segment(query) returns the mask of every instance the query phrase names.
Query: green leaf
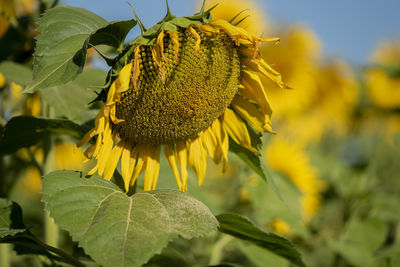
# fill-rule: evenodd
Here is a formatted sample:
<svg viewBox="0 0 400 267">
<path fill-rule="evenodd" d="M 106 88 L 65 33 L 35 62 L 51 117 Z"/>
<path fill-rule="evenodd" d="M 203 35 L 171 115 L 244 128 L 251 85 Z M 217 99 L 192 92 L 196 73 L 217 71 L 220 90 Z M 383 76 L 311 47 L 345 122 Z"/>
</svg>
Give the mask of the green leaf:
<svg viewBox="0 0 400 267">
<path fill-rule="evenodd" d="M 69 232 L 74 240 L 79 241 L 79 245 L 97 262 L 105 266 L 140 266 L 149 260 L 151 256 L 159 252 L 177 235 L 187 238 L 199 237 L 213 230 L 218 226 L 218 222 L 206 206 L 193 198 L 182 192 L 170 190 L 163 190 L 149 191 L 128 196 L 112 183 L 104 179 L 94 176 L 86 179 L 81 177 L 82 173 L 70 171 L 58 171 L 46 175 L 43 182 L 43 201 L 58 225 Z"/>
<path fill-rule="evenodd" d="M 51 119 L 39 118 L 28 116 L 16 116 L 7 122 L 2 138 L 0 140 L 0 154 L 10 154 L 16 152 L 19 148 L 28 147 L 36 144 L 45 138 L 50 135 L 60 135 L 64 134 L 72 136 L 72 137 L 81 138 L 85 133 L 84 129 L 80 126 L 69 120 L 57 119 Z"/>
<path fill-rule="evenodd" d="M 8 237 L 13 236 L 18 233 L 23 232 L 26 230 L 22 220 L 22 211 L 19 205 L 14 202 L 6 199 L 0 198 L 0 238 Z"/>
<path fill-rule="evenodd" d="M 0 71 L 6 79 L 8 81 L 12 81 L 20 85 L 24 86 L 28 84 L 32 79 L 32 70 L 24 65 L 13 62 L 7 61 L 6 62 L 2 62 L 0 65 Z"/>
<path fill-rule="evenodd" d="M 108 23 L 104 19 L 89 11 L 81 8 L 64 6 L 50 9 L 39 19 L 37 31 L 41 33 L 37 37 L 36 47 L 34 57 L 33 81 L 24 91 L 30 93 L 46 88 L 66 83 L 72 80 L 82 71 L 85 64 L 87 49 L 92 45 L 104 44 L 117 47 L 122 43 L 130 29 L 137 23 L 133 20 L 121 21 Z"/>
<path fill-rule="evenodd" d="M 305 266 L 298 251 L 295 248 L 288 240 L 275 234 L 266 232 L 256 226 L 247 218 L 237 214 L 227 213 L 216 216 L 220 224 L 219 231 L 236 237 L 250 242 L 256 245 L 266 249 L 280 256 L 285 258 L 294 264 L 301 266 Z"/>
<path fill-rule="evenodd" d="M 76 122 L 83 123 L 91 119 L 95 118 L 98 111 L 89 109 L 89 103 L 96 97 L 93 88 L 99 88 L 104 84 L 106 73 L 101 70 L 90 69 L 82 73 L 76 80 L 75 80 L 67 84 L 48 88 L 45 93 L 41 94 L 42 98 L 54 109 L 56 117 L 64 117 Z"/>
<path fill-rule="evenodd" d="M 260 156 L 259 156 L 247 149 L 238 144 L 231 139 L 230 138 L 229 146 L 229 150 L 234 153 L 255 172 L 266 182 L 267 178 L 264 172 L 261 161 Z"/>
<path fill-rule="evenodd" d="M 119 48 L 124 41 L 127 35 L 132 28 L 137 24 L 136 20 L 132 19 L 130 20 L 126 20 L 110 22 L 109 24 L 104 27 L 99 29 L 93 33 L 86 39 L 85 43 L 84 48 L 90 48 L 89 45 L 93 46 L 102 44 L 111 46 L 112 47 Z"/>
</svg>

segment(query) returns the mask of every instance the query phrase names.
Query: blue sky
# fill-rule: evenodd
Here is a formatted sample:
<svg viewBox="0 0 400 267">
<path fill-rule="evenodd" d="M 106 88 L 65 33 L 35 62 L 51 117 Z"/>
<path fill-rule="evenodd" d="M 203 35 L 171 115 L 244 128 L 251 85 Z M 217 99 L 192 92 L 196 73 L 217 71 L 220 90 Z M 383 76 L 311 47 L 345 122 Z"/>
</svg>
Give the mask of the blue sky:
<svg viewBox="0 0 400 267">
<path fill-rule="evenodd" d="M 400 0 L 289 0 L 259 0 L 257 5 L 264 9 L 268 20 L 277 25 L 296 23 L 304 25 L 316 33 L 322 42 L 323 52 L 326 57 L 338 57 L 343 58 L 352 64 L 359 65 L 365 63 L 373 50 L 381 40 L 400 39 L 400 20 L 399 16 L 400 6 Z M 110 21 L 132 18 L 132 12 L 126 0 L 63 0 L 63 4 L 86 8 Z M 139 16 L 146 26 L 151 26 L 164 17 L 165 13 L 165 0 L 142 0 L 138 1 L 130 0 Z M 197 0 L 169 0 L 171 9 L 176 16 L 191 15 L 198 4 Z M 132 39 L 139 32 L 133 31 L 130 35 Z"/>
</svg>

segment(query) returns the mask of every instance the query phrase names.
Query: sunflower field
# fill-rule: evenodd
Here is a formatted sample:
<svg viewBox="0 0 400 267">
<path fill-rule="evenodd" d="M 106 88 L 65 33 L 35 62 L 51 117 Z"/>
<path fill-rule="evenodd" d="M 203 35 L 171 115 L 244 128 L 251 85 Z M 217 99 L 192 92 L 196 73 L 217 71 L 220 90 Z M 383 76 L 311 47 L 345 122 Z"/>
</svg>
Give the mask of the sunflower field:
<svg viewBox="0 0 400 267">
<path fill-rule="evenodd" d="M 0 0 L 0 267 L 21 266 L 172 266 L 229 266 L 391 267 L 400 266 L 400 39 L 382 40 L 362 65 L 352 64 L 340 57 L 326 57 L 320 38 L 309 27 L 296 23 L 270 23 L 255 1 L 233 0 L 193 1 L 193 13 L 177 17 L 167 1 L 160 1 L 155 8 L 166 13 L 154 26 L 145 25 L 135 11 L 135 3 L 127 3 L 120 8 L 131 10 L 131 19 L 109 21 L 89 10 L 54 0 Z"/>
</svg>

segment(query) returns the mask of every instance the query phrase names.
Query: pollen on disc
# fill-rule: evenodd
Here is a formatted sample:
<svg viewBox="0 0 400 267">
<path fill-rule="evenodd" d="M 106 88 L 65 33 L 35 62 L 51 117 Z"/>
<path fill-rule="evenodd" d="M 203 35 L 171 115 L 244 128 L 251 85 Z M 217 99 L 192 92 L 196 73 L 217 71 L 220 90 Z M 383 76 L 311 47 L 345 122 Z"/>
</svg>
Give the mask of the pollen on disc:
<svg viewBox="0 0 400 267">
<path fill-rule="evenodd" d="M 201 37 L 201 43 L 199 51 L 195 52 L 196 40 L 188 30 L 182 29 L 179 33 L 179 49 L 178 60 L 176 60 L 174 46 L 168 35 L 164 36 L 164 52 L 166 60 L 162 59 L 162 68 L 165 74 L 165 80 L 163 81 L 158 67 L 152 56 L 150 46 L 142 46 L 138 57 L 140 70 L 140 74 L 137 80 L 137 91 L 131 83 L 130 89 L 122 94 L 121 101 L 116 106 L 116 117 L 125 121 L 113 126 L 123 140 L 135 143 L 160 144 L 174 143 L 188 138 L 195 135 L 210 126 L 214 120 L 221 116 L 231 102 L 237 91 L 241 69 L 237 48 L 231 38 L 226 33 L 219 33 L 208 36 L 198 31 Z"/>
</svg>

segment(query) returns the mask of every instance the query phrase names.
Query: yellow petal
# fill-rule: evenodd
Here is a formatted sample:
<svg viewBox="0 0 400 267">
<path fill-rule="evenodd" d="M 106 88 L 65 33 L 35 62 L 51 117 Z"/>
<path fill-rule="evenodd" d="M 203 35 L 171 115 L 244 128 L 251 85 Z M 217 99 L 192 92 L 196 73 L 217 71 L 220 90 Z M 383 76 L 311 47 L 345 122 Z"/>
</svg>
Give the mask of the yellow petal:
<svg viewBox="0 0 400 267">
<path fill-rule="evenodd" d="M 181 191 L 186 192 L 187 190 L 187 181 L 188 177 L 187 168 L 187 152 L 186 145 L 185 141 L 181 141 L 176 143 L 176 153 L 180 167 L 181 171 L 182 184 L 182 188 Z"/>
<path fill-rule="evenodd" d="M 168 60 L 164 53 L 164 32 L 162 29 L 157 37 L 157 46 L 159 47 L 159 51 L 161 55 L 165 62 L 168 62 Z"/>
<path fill-rule="evenodd" d="M 131 73 L 133 65 L 133 63 L 131 62 L 127 64 L 121 69 L 121 70 L 118 77 L 115 82 L 116 92 L 117 93 L 121 93 L 126 91 L 130 89 L 129 88 L 131 77 Z"/>
<path fill-rule="evenodd" d="M 197 26 L 199 30 L 200 30 L 206 34 L 209 35 L 214 34 L 219 32 L 219 30 L 218 29 L 206 24 L 205 25 L 201 25 Z"/>
<path fill-rule="evenodd" d="M 246 126 L 237 114 L 233 111 L 229 109 L 226 109 L 224 113 L 223 120 L 223 127 L 231 138 L 237 143 L 255 153 L 259 152 L 251 146 L 251 140 Z"/>
<path fill-rule="evenodd" d="M 210 156 L 214 161 L 214 162 L 218 164 L 219 163 L 217 160 L 217 150 L 219 145 L 217 139 L 214 135 L 212 128 L 213 127 L 210 127 L 203 131 L 203 135 L 201 136 L 202 140 L 202 142 L 207 151 Z"/>
<path fill-rule="evenodd" d="M 272 112 L 265 90 L 258 75 L 257 75 L 245 70 L 242 70 L 242 77 L 241 82 L 244 87 L 247 91 L 245 96 L 248 97 L 249 95 L 249 99 L 254 101 L 259 105 L 263 112 L 264 113 L 270 116 L 271 116 Z M 240 88 L 239 86 L 239 90 L 241 90 Z"/>
<path fill-rule="evenodd" d="M 160 59 L 160 54 L 158 46 L 152 46 L 150 47 L 153 59 L 157 66 L 160 74 L 161 75 L 161 79 L 164 84 L 165 81 L 165 72 L 163 68 L 162 69 L 161 57 Z"/>
<path fill-rule="evenodd" d="M 242 58 L 241 63 L 246 66 L 250 69 L 254 71 L 262 73 L 263 75 L 271 80 L 279 86 L 279 87 L 288 89 L 288 87 L 283 83 L 281 75 L 266 63 L 263 59 L 259 60 L 255 60 L 243 59 Z"/>
<path fill-rule="evenodd" d="M 206 170 L 206 157 L 207 155 L 201 141 L 201 137 L 196 137 L 188 141 L 189 164 L 191 167 L 195 172 L 197 174 L 199 187 L 203 184 L 205 176 Z"/>
<path fill-rule="evenodd" d="M 201 42 L 201 38 L 199 34 L 197 32 L 193 27 L 188 27 L 189 31 L 195 38 L 196 39 L 195 50 L 196 54 L 199 51 Z"/>
<path fill-rule="evenodd" d="M 223 173 L 225 173 L 227 171 L 228 167 L 228 161 L 229 143 L 229 139 L 228 134 L 224 127 L 221 126 L 221 145 L 223 161 Z"/>
<path fill-rule="evenodd" d="M 224 144 L 224 133 L 219 119 L 216 119 L 211 126 L 213 136 L 214 136 L 217 142 L 217 146 L 215 151 L 214 160 L 217 164 L 218 163 L 220 162 L 223 157 L 224 159 L 224 166 L 226 164 L 225 161 L 226 158 L 227 159 L 227 155 L 229 148 L 229 143 L 225 142 Z M 225 159 L 225 148 L 226 144 L 228 144 L 228 148 L 226 151 L 226 157 Z M 226 137 L 226 141 L 229 141 L 228 137 L 227 139 Z"/>
<path fill-rule="evenodd" d="M 138 79 L 140 73 L 139 56 L 140 49 L 141 45 L 137 45 L 135 49 L 134 50 L 134 58 L 133 75 L 132 82 L 135 90 L 138 91 L 137 83 L 137 79 Z"/>
<path fill-rule="evenodd" d="M 121 163 L 121 174 L 124 181 L 124 184 L 126 192 L 129 190 L 129 186 L 131 177 L 132 175 L 133 169 L 134 168 L 130 166 L 131 162 L 131 158 L 130 160 L 131 154 L 131 147 L 130 145 L 126 145 L 123 150 L 122 152 Z M 132 172 L 129 171 L 131 171 L 132 169 Z"/>
<path fill-rule="evenodd" d="M 150 190 L 154 190 L 156 187 L 157 182 L 159 174 L 160 164 L 160 145 L 156 146 L 148 146 L 145 150 L 146 156 L 147 154 L 146 167 L 144 177 L 144 189 L 145 191 Z"/>
<path fill-rule="evenodd" d="M 253 59 L 259 59 L 261 58 L 261 54 L 259 50 L 255 49 L 247 48 L 240 48 L 239 50 L 240 54 L 241 54 Z"/>
<path fill-rule="evenodd" d="M 182 183 L 177 166 L 176 160 L 176 156 L 174 152 L 174 148 L 173 145 L 165 145 L 164 150 L 165 155 L 168 161 L 173 173 L 177 183 L 179 191 L 180 190 L 182 190 Z"/>
<path fill-rule="evenodd" d="M 98 163 L 97 162 L 96 166 L 91 169 L 88 173 L 89 176 L 92 175 L 97 171 L 98 167 Z"/>
<path fill-rule="evenodd" d="M 178 34 L 173 32 L 168 32 L 169 35 L 173 43 L 173 48 L 175 52 L 175 60 L 178 61 L 178 56 L 180 44 L 179 43 Z"/>
<path fill-rule="evenodd" d="M 103 176 L 104 170 L 112 150 L 113 143 L 113 139 L 111 133 L 111 129 L 106 129 L 104 133 L 103 134 L 103 143 L 101 146 L 98 157 L 98 172 L 99 176 Z"/>
<path fill-rule="evenodd" d="M 107 163 L 106 164 L 104 172 L 104 177 L 106 180 L 110 180 L 114 172 L 118 162 L 121 156 L 122 151 L 124 147 L 124 142 L 121 140 L 112 150 Z"/>
<path fill-rule="evenodd" d="M 249 123 L 251 127 L 260 132 L 269 131 L 267 132 L 272 132 L 270 117 L 263 114 L 258 110 L 254 104 L 250 103 L 250 102 L 239 95 L 237 95 L 232 101 L 231 103 L 236 112 Z"/>
<path fill-rule="evenodd" d="M 142 146 L 140 145 L 136 145 L 131 154 L 131 166 L 134 166 L 132 173 L 132 177 L 130 181 L 130 186 L 133 186 L 135 182 L 140 175 L 145 169 L 147 156 L 145 155 L 143 155 L 143 153 L 145 154 L 145 152 Z M 136 164 L 132 164 L 132 160 L 133 160 L 137 163 Z"/>
<path fill-rule="evenodd" d="M 85 134 L 83 138 L 78 142 L 76 146 L 79 147 L 83 146 L 84 145 L 89 142 L 90 139 L 94 136 L 96 132 L 95 129 L 93 129 L 91 130 Z"/>
</svg>

